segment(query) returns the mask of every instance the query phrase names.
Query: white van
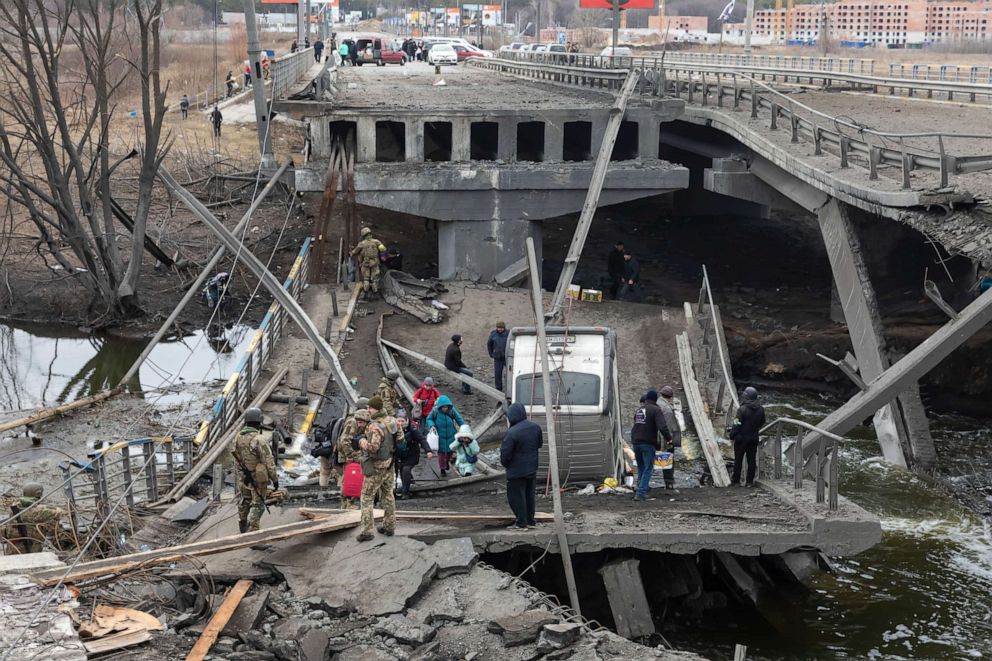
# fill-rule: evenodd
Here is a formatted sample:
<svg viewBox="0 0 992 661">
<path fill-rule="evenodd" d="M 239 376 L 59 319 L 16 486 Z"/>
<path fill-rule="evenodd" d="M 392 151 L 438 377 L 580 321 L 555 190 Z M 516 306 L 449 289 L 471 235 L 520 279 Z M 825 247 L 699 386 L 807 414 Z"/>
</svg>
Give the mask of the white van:
<svg viewBox="0 0 992 661">
<path fill-rule="evenodd" d="M 616 365 L 617 334 L 611 329 L 603 327 L 548 327 L 547 332 L 552 394 L 561 483 L 584 482 L 599 482 L 608 477 L 617 477 L 622 461 L 622 434 Z M 524 404 L 530 419 L 547 431 L 541 359 L 537 352 L 536 329 L 532 327 L 512 328 L 507 341 L 507 394 L 510 401 Z M 549 464 L 547 442 L 540 452 L 539 481 L 543 480 Z"/>
</svg>

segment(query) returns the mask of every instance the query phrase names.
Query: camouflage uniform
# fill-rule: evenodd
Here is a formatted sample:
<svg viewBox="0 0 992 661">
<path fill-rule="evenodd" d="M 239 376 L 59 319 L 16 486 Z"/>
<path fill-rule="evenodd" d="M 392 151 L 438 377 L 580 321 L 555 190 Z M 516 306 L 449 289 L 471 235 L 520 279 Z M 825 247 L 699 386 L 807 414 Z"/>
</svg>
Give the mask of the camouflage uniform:
<svg viewBox="0 0 992 661">
<path fill-rule="evenodd" d="M 353 249 L 351 255 L 358 259 L 361 280 L 360 285 L 366 296 L 370 291 L 377 294 L 380 275 L 380 262 L 379 257 L 382 246 L 380 242 L 369 234 Z"/>
<path fill-rule="evenodd" d="M 244 427 L 237 437 L 233 451 L 236 463 L 242 474 L 242 479 L 239 485 L 240 500 L 238 510 L 240 524 L 248 531 L 258 530 L 261 516 L 265 508 L 265 499 L 268 493 L 269 483 L 278 483 L 278 475 L 271 449 L 271 433 L 250 427 Z M 249 475 L 254 479 L 252 484 L 246 483 Z"/>
<path fill-rule="evenodd" d="M 361 458 L 359 452 L 353 449 L 352 444 L 353 437 L 360 432 L 354 413 L 347 417 L 342 427 L 342 432 L 337 442 L 337 448 L 338 462 L 343 465 L 360 462 Z M 342 494 L 340 498 L 340 509 L 350 510 L 355 508 L 354 498 L 343 496 L 343 488 L 344 472 L 338 478 L 338 487 L 342 490 Z"/>
<path fill-rule="evenodd" d="M 43 551 L 45 540 L 56 542 L 59 531 L 59 522 L 65 513 L 62 508 L 48 503 L 42 503 L 28 511 L 18 515 L 18 518 L 9 525 L 6 535 L 9 539 L 19 539 L 18 546 L 25 552 L 35 553 Z M 25 497 L 17 499 L 17 509 L 20 513 L 39 500 L 38 497 Z"/>
<path fill-rule="evenodd" d="M 390 380 L 385 376 L 380 382 L 374 395 L 381 398 L 383 405 L 382 412 L 389 416 L 394 416 L 400 402 L 400 397 L 394 386 L 395 382 Z"/>
<path fill-rule="evenodd" d="M 391 433 L 386 427 L 390 419 L 395 426 L 395 420 L 387 417 L 384 421 L 381 417 L 369 423 L 368 436 L 360 442 L 362 463 L 361 463 L 364 479 L 361 497 L 361 529 L 358 540 L 371 539 L 373 523 L 373 506 L 377 495 L 384 512 L 383 531 L 390 535 L 395 529 L 395 507 L 393 458 L 395 433 Z"/>
</svg>

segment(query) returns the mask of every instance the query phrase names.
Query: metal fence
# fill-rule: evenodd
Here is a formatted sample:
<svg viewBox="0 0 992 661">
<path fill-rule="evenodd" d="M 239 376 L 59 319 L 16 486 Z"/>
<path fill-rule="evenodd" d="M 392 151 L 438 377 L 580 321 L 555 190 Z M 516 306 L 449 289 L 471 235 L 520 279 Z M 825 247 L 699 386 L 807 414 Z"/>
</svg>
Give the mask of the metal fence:
<svg viewBox="0 0 992 661">
<path fill-rule="evenodd" d="M 784 473 L 783 466 L 788 465 L 786 453 L 791 453 L 791 462 L 795 489 L 803 489 L 804 477 L 809 476 L 815 480 L 816 503 L 827 502 L 830 511 L 838 510 L 839 492 L 839 447 L 846 439 L 802 421 L 784 417 L 777 419 L 763 427 L 759 432 L 765 436 L 760 440 L 758 466 L 760 477 L 767 479 L 783 479 Z M 802 438 L 807 431 L 814 431 L 819 434 L 818 445 L 815 453 L 808 460 L 804 460 Z M 786 439 L 785 428 L 790 426 L 796 428 L 791 450 L 786 451 L 783 446 Z M 766 435 L 774 429 L 774 436 Z"/>
<path fill-rule="evenodd" d="M 984 65 L 927 64 L 915 64 L 893 63 L 888 66 L 888 77 L 908 78 L 914 80 L 929 80 L 963 82 L 978 84 L 992 84 L 992 66 Z"/>
<path fill-rule="evenodd" d="M 213 408 L 211 417 L 203 422 L 193 441 L 198 451 L 203 452 L 236 421 L 253 397 L 253 390 L 283 331 L 288 316 L 284 307 L 277 302 L 273 302 L 251 340 L 244 355 L 225 385 Z M 308 281 L 312 240 L 307 237 L 282 287 L 298 300 Z"/>
<path fill-rule="evenodd" d="M 703 277 L 697 304 L 697 312 L 702 333 L 702 343 L 705 363 L 702 375 L 707 382 L 718 381 L 717 392 L 711 404 L 715 412 L 726 411 L 726 426 L 732 421 L 739 403 L 734 382 L 731 378 L 723 343 L 723 333 L 717 317 L 717 310 L 714 300 L 706 267 L 703 265 Z M 731 406 L 724 408 L 725 399 L 729 396 Z M 720 375 L 716 373 L 719 365 Z"/>
<path fill-rule="evenodd" d="M 280 97 L 303 77 L 311 67 L 317 64 L 314 58 L 313 47 L 277 58 L 271 62 L 270 69 L 270 76 L 272 83 L 271 98 L 275 99 Z"/>
<path fill-rule="evenodd" d="M 701 53 L 677 51 L 666 52 L 664 58 L 667 63 L 694 64 L 721 66 L 746 66 L 773 69 L 787 69 L 797 71 L 803 71 L 874 74 L 876 62 L 872 59 L 821 56 L 804 56 L 768 55 L 737 53 Z"/>
</svg>

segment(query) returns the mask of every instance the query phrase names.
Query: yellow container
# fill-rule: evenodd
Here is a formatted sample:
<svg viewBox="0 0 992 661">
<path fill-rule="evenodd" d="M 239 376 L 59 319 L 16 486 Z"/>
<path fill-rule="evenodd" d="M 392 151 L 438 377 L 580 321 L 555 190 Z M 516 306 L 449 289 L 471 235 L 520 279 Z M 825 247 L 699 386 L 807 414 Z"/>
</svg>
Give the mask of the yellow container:
<svg viewBox="0 0 992 661">
<path fill-rule="evenodd" d="M 602 302 L 603 298 L 602 291 L 598 290 L 587 289 L 583 290 L 582 289 L 581 298 L 582 301 L 594 302 Z"/>
<path fill-rule="evenodd" d="M 580 286 L 572 284 L 568 288 L 566 294 L 567 297 L 574 300 L 580 300 L 582 290 L 581 290 Z"/>
</svg>

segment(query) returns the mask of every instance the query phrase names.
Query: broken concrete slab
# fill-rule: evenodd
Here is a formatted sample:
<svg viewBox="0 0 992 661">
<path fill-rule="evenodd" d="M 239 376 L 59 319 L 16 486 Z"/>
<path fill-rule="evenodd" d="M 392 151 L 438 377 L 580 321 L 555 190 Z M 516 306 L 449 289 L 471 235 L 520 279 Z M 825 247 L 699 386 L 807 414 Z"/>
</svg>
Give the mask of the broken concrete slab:
<svg viewBox="0 0 992 661">
<path fill-rule="evenodd" d="M 329 661 L 331 653 L 328 647 L 330 636 L 326 631 L 319 629 L 311 629 L 299 639 L 299 647 L 304 661 Z"/>
<path fill-rule="evenodd" d="M 414 646 L 419 646 L 432 641 L 436 634 L 437 627 L 419 623 L 415 619 L 402 615 L 395 615 L 382 619 L 375 625 L 374 630 L 381 635 L 393 638 L 402 643 Z"/>
<path fill-rule="evenodd" d="M 189 508 L 197 502 L 193 497 L 185 496 L 174 503 L 162 512 L 161 516 L 165 519 L 172 521 L 175 516 Z"/>
<path fill-rule="evenodd" d="M 222 630 L 221 635 L 236 636 L 238 632 L 253 630 L 258 626 L 269 597 L 269 590 L 262 590 L 257 594 L 244 598 L 238 605 L 231 618 Z"/>
<path fill-rule="evenodd" d="M 261 561 L 272 565 L 285 579 L 297 597 L 322 597 L 333 609 L 352 609 L 367 615 L 383 616 L 401 612 L 413 598 L 429 584 L 436 572 L 435 555 L 424 543 L 403 537 L 379 538 L 371 543 L 359 543 L 351 535 L 336 542 L 331 548 L 320 542 L 297 543 L 292 549 L 283 549 L 266 557 Z"/>
<path fill-rule="evenodd" d="M 528 610 L 518 615 L 514 615 L 491 620 L 488 625 L 488 630 L 492 633 L 501 634 L 505 647 L 510 647 L 527 644 L 535 641 L 544 625 L 559 623 L 559 617 L 545 610 Z"/>
<path fill-rule="evenodd" d="M 544 626 L 539 635 L 538 644 L 538 651 L 545 653 L 555 650 L 561 649 L 572 645 L 580 639 L 583 633 L 583 625 L 575 623 L 566 622 L 566 623 L 549 624 Z"/>
<path fill-rule="evenodd" d="M 449 581 L 434 581 L 425 593 L 418 600 L 418 607 L 409 609 L 408 616 L 427 624 L 435 624 L 445 622 L 461 622 L 464 618 L 464 608 L 460 602 L 454 588 Z"/>
<path fill-rule="evenodd" d="M 467 537 L 440 540 L 431 545 L 431 550 L 438 564 L 438 577 L 443 578 L 452 574 L 466 573 L 474 566 L 478 559 L 478 554 L 471 539 Z"/>
<path fill-rule="evenodd" d="M 31 572 L 65 566 L 55 553 L 46 551 L 42 552 L 7 555 L 0 555 L 0 574 L 14 573 L 27 574 Z"/>
<path fill-rule="evenodd" d="M 171 515 L 168 519 L 174 523 L 186 523 L 198 521 L 206 511 L 210 503 L 210 498 L 205 498 L 198 501 L 194 501 L 185 508 Z"/>
<path fill-rule="evenodd" d="M 360 644 L 348 648 L 343 658 L 365 661 L 396 661 L 399 657 L 377 647 L 372 645 Z"/>
<path fill-rule="evenodd" d="M 301 639 L 314 625 L 302 617 L 289 617 L 278 621 L 273 626 L 272 634 L 278 639 L 291 640 Z"/>
</svg>

